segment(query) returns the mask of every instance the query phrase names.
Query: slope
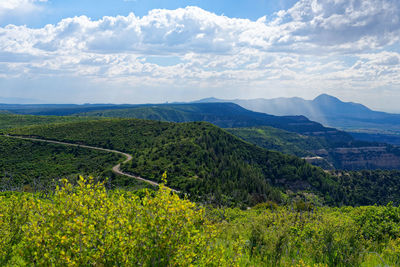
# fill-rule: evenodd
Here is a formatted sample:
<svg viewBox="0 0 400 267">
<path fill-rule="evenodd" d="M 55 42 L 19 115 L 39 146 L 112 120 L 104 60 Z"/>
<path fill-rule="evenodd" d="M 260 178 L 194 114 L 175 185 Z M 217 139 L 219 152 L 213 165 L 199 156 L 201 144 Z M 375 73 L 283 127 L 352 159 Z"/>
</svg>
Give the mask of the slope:
<svg viewBox="0 0 400 267">
<path fill-rule="evenodd" d="M 120 156 L 110 153 L 99 151 L 92 151 L 87 149 L 76 147 L 67 147 L 60 145 L 34 142 L 15 139 L 3 136 L 0 136 L 0 191 L 7 190 L 11 190 L 23 187 L 37 189 L 34 187 L 42 187 L 47 185 L 54 179 L 56 180 L 67 176 L 79 174 L 92 175 L 99 177 L 104 177 L 109 176 L 109 171 L 121 158 Z"/>
<path fill-rule="evenodd" d="M 302 135 L 271 127 L 265 126 L 258 126 L 256 127 L 230 128 L 225 129 L 229 132 L 251 143 L 267 149 L 279 151 L 283 153 L 295 155 L 300 157 L 315 156 L 315 154 L 310 151 L 327 148 L 329 146 L 323 138 Z"/>
<path fill-rule="evenodd" d="M 85 113 L 80 115 L 107 117 L 129 117 L 176 122 L 195 121 L 207 121 L 222 127 L 241 127 L 241 128 L 270 126 L 302 135 L 301 139 L 298 135 L 268 130 L 270 134 L 266 135 L 265 129 L 259 129 L 264 132 L 264 136 L 260 136 L 260 132 L 247 129 L 247 134 L 243 135 L 243 131 L 237 130 L 236 134 L 248 141 L 269 149 L 275 149 L 285 153 L 292 149 L 298 150 L 293 154 L 301 156 L 300 150 L 307 150 L 309 154 L 324 158 L 320 160 L 312 160 L 313 164 L 331 169 L 333 165 L 337 169 L 355 170 L 368 169 L 400 169 L 400 150 L 387 145 L 354 140 L 348 133 L 325 127 L 302 116 L 276 116 L 250 111 L 231 103 L 194 103 L 186 104 L 143 105 L 127 109 L 103 110 Z M 273 143 L 277 144 L 277 139 L 289 145 L 288 140 L 281 140 L 290 137 L 290 148 L 276 147 Z M 307 144 L 303 142 L 304 136 L 308 136 Z M 276 138 L 274 142 L 269 139 L 272 135 Z M 310 149 L 304 149 L 304 145 Z"/>
<path fill-rule="evenodd" d="M 400 132 L 400 114 L 393 114 L 371 110 L 367 107 L 361 104 L 350 102 L 344 102 L 337 98 L 326 94 L 323 94 L 312 100 L 306 100 L 297 97 L 289 98 L 259 99 L 241 100 L 242 99 L 228 100 L 224 100 L 211 98 L 198 101 L 201 102 L 233 102 L 247 109 L 279 116 L 298 115 L 303 115 L 310 119 L 331 127 L 348 130 L 364 130 L 380 132 Z"/>
<path fill-rule="evenodd" d="M 333 168 L 345 170 L 361 170 L 366 169 L 371 170 L 380 169 L 391 170 L 400 168 L 400 149 L 394 146 L 367 142 L 354 141 L 347 146 L 335 146 L 328 142 L 324 138 L 313 136 L 306 136 L 269 127 L 261 126 L 248 128 L 231 128 L 226 130 L 245 140 L 267 149 L 276 150 L 285 153 L 303 157 L 312 164 L 329 170 Z"/>
<path fill-rule="evenodd" d="M 221 129 L 207 123 L 198 122 L 194 123 L 172 123 L 140 120 L 134 119 L 115 119 L 109 120 L 82 122 L 31 127 L 11 130 L 11 134 L 37 136 L 43 138 L 89 145 L 128 152 L 134 156 L 133 162 L 122 166 L 123 170 L 154 181 L 160 181 L 161 173 L 168 171 L 168 183 L 171 187 L 180 189 L 189 194 L 192 199 L 212 202 L 216 203 L 250 205 L 267 200 L 283 201 L 281 193 L 287 190 L 295 191 L 309 190 L 325 198 L 328 203 L 341 203 L 343 196 L 333 178 L 318 168 L 312 166 L 301 159 L 276 152 L 268 151 L 243 141 Z"/>
<path fill-rule="evenodd" d="M 15 128 L 19 127 L 36 125 L 54 123 L 60 123 L 80 121 L 95 120 L 100 118 L 88 117 L 64 116 L 41 116 L 27 115 L 5 114 L 0 114 L 0 129 Z"/>
<path fill-rule="evenodd" d="M 331 128 L 327 128 L 318 123 L 309 120 L 303 116 L 275 116 L 247 110 L 233 103 L 194 103 L 190 104 L 172 104 L 150 105 L 141 105 L 127 109 L 101 110 L 78 114 L 84 116 L 114 117 L 127 118 L 136 118 L 176 122 L 205 121 L 212 123 L 223 128 L 242 127 L 265 126 L 269 126 L 306 135 L 325 137 L 327 141 L 333 144 L 347 144 L 353 140 L 351 136 L 344 132 Z"/>
</svg>

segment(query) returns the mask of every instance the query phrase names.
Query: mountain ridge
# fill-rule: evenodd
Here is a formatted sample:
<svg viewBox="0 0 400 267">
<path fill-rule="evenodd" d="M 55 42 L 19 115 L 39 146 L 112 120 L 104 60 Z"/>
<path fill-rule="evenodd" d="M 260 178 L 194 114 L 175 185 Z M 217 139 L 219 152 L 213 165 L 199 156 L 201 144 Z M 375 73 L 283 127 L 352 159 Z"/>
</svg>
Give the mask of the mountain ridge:
<svg viewBox="0 0 400 267">
<path fill-rule="evenodd" d="M 336 97 L 326 94 L 322 94 L 311 100 L 307 100 L 297 97 L 284 98 L 286 97 L 267 99 L 260 98 L 254 99 L 239 99 L 229 100 L 209 98 L 209 101 L 218 102 L 230 102 L 235 103 L 245 108 L 253 111 L 265 113 L 278 116 L 301 115 L 305 116 L 309 119 L 323 124 L 324 126 L 338 128 L 342 130 L 352 131 L 355 130 L 363 132 L 374 132 L 378 133 L 387 132 L 391 132 L 400 133 L 400 114 L 390 113 L 373 110 L 362 104 L 354 102 L 345 102 Z M 201 99 L 200 102 L 206 102 L 208 99 Z"/>
</svg>

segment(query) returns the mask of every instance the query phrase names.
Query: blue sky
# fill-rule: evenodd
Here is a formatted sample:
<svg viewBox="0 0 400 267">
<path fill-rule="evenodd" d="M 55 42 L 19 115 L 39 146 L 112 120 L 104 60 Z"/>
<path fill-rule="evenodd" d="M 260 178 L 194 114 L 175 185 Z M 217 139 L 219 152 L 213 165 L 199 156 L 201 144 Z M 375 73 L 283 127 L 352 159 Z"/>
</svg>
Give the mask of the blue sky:
<svg viewBox="0 0 400 267">
<path fill-rule="evenodd" d="M 111 1 L 71 0 L 1 0 L 0 5 L 0 100 L 6 98 L 26 98 L 55 103 L 113 102 L 118 103 L 154 103 L 178 101 L 188 101 L 212 96 L 225 99 L 242 98 L 266 98 L 300 96 L 309 100 L 322 93 L 332 94 L 344 100 L 364 103 L 375 109 L 400 112 L 400 2 L 395 0 L 285 0 L 277 1 L 257 0 L 237 1 L 197 0 L 189 1 L 141 0 L 131 1 L 115 0 Z"/>
</svg>

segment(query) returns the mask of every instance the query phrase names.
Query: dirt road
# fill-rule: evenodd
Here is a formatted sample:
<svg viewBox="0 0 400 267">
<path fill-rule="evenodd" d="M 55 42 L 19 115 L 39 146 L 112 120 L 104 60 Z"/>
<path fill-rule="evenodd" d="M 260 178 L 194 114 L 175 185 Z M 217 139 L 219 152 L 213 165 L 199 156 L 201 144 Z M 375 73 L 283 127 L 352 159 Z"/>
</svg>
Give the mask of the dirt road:
<svg viewBox="0 0 400 267">
<path fill-rule="evenodd" d="M 4 135 L 2 135 L 11 138 L 26 140 L 33 141 L 43 142 L 57 144 L 69 146 L 73 146 L 77 147 L 90 149 L 102 151 L 119 154 L 124 156 L 126 158 L 122 163 L 123 164 L 127 163 L 133 159 L 133 156 L 129 154 L 120 151 L 108 149 L 97 147 L 77 144 L 58 141 L 43 139 L 27 137 L 20 136 Z M 136 179 L 137 180 L 145 182 L 154 186 L 159 186 L 159 184 L 153 181 L 137 176 L 126 173 L 125 173 L 120 169 L 121 163 L 116 164 L 112 169 L 114 173 Z M 179 191 L 174 189 L 170 188 L 173 192 L 179 193 Z"/>
</svg>

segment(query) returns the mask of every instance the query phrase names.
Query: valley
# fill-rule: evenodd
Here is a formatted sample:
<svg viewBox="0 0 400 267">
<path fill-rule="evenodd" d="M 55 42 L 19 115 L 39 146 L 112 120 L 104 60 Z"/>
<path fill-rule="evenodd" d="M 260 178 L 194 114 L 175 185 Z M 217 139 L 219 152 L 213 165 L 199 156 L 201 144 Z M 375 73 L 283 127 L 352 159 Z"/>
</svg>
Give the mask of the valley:
<svg viewBox="0 0 400 267">
<path fill-rule="evenodd" d="M 0 267 L 341 267 L 394 267 L 400 265 L 400 0 L 356 0 L 204 1 L 120 0 L 116 1 L 0 0 Z"/>
<path fill-rule="evenodd" d="M 193 240 L 186 242 L 179 233 L 176 240 L 168 232 L 177 224 L 182 225 L 199 239 L 214 245 L 206 256 L 223 266 L 235 264 L 242 266 L 266 264 L 288 266 L 293 262 L 322 262 L 332 266 L 348 263 L 377 262 L 383 258 L 385 262 L 398 263 L 397 258 L 390 251 L 397 248 L 398 227 L 400 220 L 397 215 L 400 201 L 400 171 L 396 170 L 399 156 L 398 148 L 390 145 L 358 141 L 345 132 L 322 126 L 303 117 L 293 116 L 280 117 L 246 111 L 235 104 L 217 104 L 144 106 L 77 113 L 68 108 L 69 116 L 0 114 L 1 127 L 0 166 L 2 173 L 0 183 L 0 230 L 8 236 L 13 233 L 18 238 L 4 240 L 0 245 L 8 254 L 0 254 L 0 263 L 9 264 L 31 260 L 46 263 L 45 257 L 40 259 L 31 254 L 28 239 L 45 238 L 53 242 L 42 246 L 54 257 L 62 257 L 62 244 L 68 241 L 71 247 L 75 246 L 74 236 L 82 236 L 78 231 L 85 231 L 85 238 L 94 238 L 93 226 L 106 231 L 115 231 L 117 239 L 108 245 L 116 251 L 134 243 L 119 240 L 129 240 L 131 228 L 148 229 L 136 233 L 142 245 L 130 248 L 131 254 L 118 252 L 121 258 L 141 254 L 140 262 L 154 262 L 154 256 L 164 252 L 174 259 L 178 251 L 187 253 L 205 247 L 204 243 L 197 245 Z M 88 219 L 87 226 L 82 225 L 62 236 L 28 232 L 26 222 L 37 224 L 37 211 L 35 202 L 49 210 L 45 218 L 53 224 L 41 224 L 37 227 L 53 233 L 63 223 L 71 225 L 82 216 Z M 185 244 L 186 248 L 163 251 L 165 243 L 157 237 L 167 238 L 175 245 Z M 83 244 L 87 256 L 101 263 L 105 256 L 97 257 L 90 248 Z M 84 210 L 74 204 L 76 201 L 93 210 L 93 215 L 84 215 Z M 100 238 L 101 242 L 91 241 L 99 251 L 107 241 Z M 208 262 L 206 258 L 186 258 L 193 263 Z M 12 248 L 17 242 L 23 251 L 18 256 Z M 16 223 L 11 223 L 14 219 L 10 209 L 19 210 Z M 140 248 L 151 241 L 156 250 Z M 163 225 L 166 232 L 151 237 Z M 365 250 L 378 252 L 377 256 L 362 254 Z M 138 215 L 144 224 L 128 219 Z M 330 255 L 324 246 L 336 246 Z M 281 246 L 287 248 L 284 254 L 274 249 Z M 342 236 L 334 241 L 323 235 Z M 119 224 L 111 223 L 108 218 L 118 218 Z M 63 215 L 63 208 L 76 215 Z M 72 255 L 84 265 L 85 261 L 80 257 Z M 391 225 L 384 229 L 380 228 L 381 223 Z M 371 212 L 383 217 L 370 217 Z M 319 246 L 310 246 L 310 239 Z M 117 210 L 127 210 L 122 215 Z M 104 210 L 101 203 L 108 203 Z"/>
</svg>

